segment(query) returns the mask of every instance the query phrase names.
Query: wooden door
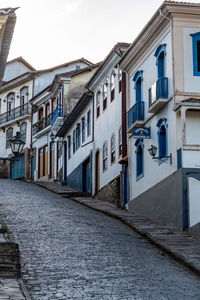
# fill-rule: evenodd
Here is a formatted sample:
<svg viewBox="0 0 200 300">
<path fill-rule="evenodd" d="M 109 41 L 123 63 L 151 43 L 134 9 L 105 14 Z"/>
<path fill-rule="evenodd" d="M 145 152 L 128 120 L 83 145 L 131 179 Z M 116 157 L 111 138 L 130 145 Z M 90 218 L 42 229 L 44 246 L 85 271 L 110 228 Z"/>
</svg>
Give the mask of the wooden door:
<svg viewBox="0 0 200 300">
<path fill-rule="evenodd" d="M 44 163 L 44 176 L 47 176 L 48 174 L 48 146 L 45 146 L 44 149 L 44 157 L 43 155 Z"/>
<path fill-rule="evenodd" d="M 43 177 L 43 148 L 39 150 L 39 178 Z"/>
<path fill-rule="evenodd" d="M 54 178 L 54 143 L 51 143 L 50 146 L 50 178 Z"/>
</svg>

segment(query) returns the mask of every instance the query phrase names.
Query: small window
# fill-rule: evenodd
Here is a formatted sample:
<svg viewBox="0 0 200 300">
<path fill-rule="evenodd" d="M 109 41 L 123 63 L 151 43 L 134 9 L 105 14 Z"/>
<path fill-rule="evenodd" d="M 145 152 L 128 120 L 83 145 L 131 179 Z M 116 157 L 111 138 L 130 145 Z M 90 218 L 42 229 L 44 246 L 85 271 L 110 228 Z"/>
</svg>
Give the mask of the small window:
<svg viewBox="0 0 200 300">
<path fill-rule="evenodd" d="M 10 142 L 11 137 L 12 139 L 13 133 L 13 128 L 9 128 L 6 132 L 6 148 L 10 148 L 11 147 Z"/>
<path fill-rule="evenodd" d="M 87 137 L 89 137 L 91 133 L 91 114 L 90 109 L 87 114 Z"/>
<path fill-rule="evenodd" d="M 76 149 L 76 130 L 74 130 L 73 133 L 73 153 L 75 153 Z"/>
<path fill-rule="evenodd" d="M 136 180 L 138 180 L 144 176 L 144 166 L 143 149 L 144 147 L 143 142 L 140 138 L 139 140 L 137 140 L 135 144 L 136 148 L 136 176 Z"/>
<path fill-rule="evenodd" d="M 193 75 L 196 76 L 200 76 L 200 32 L 198 32 L 194 34 L 191 34 L 192 38 L 193 50 Z"/>
<path fill-rule="evenodd" d="M 111 138 L 111 164 L 115 162 L 115 155 L 116 157 L 115 152 L 115 135 L 113 134 Z"/>
<path fill-rule="evenodd" d="M 26 142 L 26 133 L 27 123 L 25 122 L 23 123 L 22 123 L 20 127 L 21 139 L 23 142 Z"/>
<path fill-rule="evenodd" d="M 78 65 L 76 65 L 76 70 L 80 70 L 80 66 Z"/>
<path fill-rule="evenodd" d="M 68 142 L 68 159 L 72 158 L 71 157 L 71 136 L 70 134 L 67 138 Z"/>
<path fill-rule="evenodd" d="M 123 155 L 122 154 L 122 127 L 120 127 L 119 132 L 119 156 Z"/>
<path fill-rule="evenodd" d="M 20 105 L 23 106 L 27 103 L 28 103 L 28 95 L 29 97 L 28 87 L 23 87 L 20 91 Z"/>
<path fill-rule="evenodd" d="M 101 96 L 100 91 L 98 91 L 96 95 L 96 117 L 97 119 L 100 115 L 100 94 Z"/>
<path fill-rule="evenodd" d="M 107 85 L 109 84 L 105 83 L 103 86 L 103 109 L 104 111 L 107 107 Z"/>
<path fill-rule="evenodd" d="M 114 100 L 115 96 L 115 75 L 114 71 L 111 75 L 110 90 L 110 94 L 111 92 L 110 96 L 111 102 Z"/>
<path fill-rule="evenodd" d="M 84 116 L 81 120 L 82 126 L 82 143 L 86 142 L 85 141 L 85 118 Z"/>
<path fill-rule="evenodd" d="M 103 171 L 107 170 L 108 164 L 108 149 L 107 142 L 105 142 L 103 146 Z"/>
<path fill-rule="evenodd" d="M 15 95 L 14 93 L 10 93 L 7 97 L 7 106 L 8 116 L 7 114 L 8 120 L 10 120 L 14 118 L 14 115 L 15 111 L 14 113 L 15 99 Z"/>
<path fill-rule="evenodd" d="M 80 124 L 77 124 L 76 131 L 76 151 L 80 146 Z"/>
</svg>

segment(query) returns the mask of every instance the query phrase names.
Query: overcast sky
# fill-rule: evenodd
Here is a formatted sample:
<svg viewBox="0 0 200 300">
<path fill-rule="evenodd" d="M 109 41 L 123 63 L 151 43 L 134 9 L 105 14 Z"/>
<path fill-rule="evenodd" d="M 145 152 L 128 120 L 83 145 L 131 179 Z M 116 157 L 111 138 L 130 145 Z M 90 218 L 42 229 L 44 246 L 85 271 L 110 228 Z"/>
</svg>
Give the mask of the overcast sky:
<svg viewBox="0 0 200 300">
<path fill-rule="evenodd" d="M 113 46 L 118 42 L 132 42 L 162 3 L 162 0 L 0 0 L 0 8 L 13 7 L 21 7 L 16 11 L 17 17 L 17 21 L 8 60 L 21 56 L 37 69 L 42 69 L 64 63 L 71 60 L 83 57 L 95 63 L 104 59 Z M 200 2 L 200 0 L 193 0 L 192 2 Z"/>
</svg>

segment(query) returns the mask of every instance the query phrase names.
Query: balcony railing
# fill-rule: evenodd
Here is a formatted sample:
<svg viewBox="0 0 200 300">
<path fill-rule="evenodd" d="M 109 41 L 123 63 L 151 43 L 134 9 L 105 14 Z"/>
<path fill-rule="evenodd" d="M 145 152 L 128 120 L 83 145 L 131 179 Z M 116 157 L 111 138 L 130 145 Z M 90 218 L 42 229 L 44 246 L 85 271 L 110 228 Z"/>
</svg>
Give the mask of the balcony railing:
<svg viewBox="0 0 200 300">
<path fill-rule="evenodd" d="M 133 124 L 137 121 L 143 121 L 144 119 L 144 101 L 139 101 L 141 102 L 136 102 L 134 106 L 128 111 L 128 128 L 130 128 L 132 124 Z"/>
<path fill-rule="evenodd" d="M 168 78 L 166 77 L 161 77 L 163 78 L 159 78 L 152 86 L 149 90 L 149 107 L 150 107 L 159 99 L 168 99 Z"/>
<path fill-rule="evenodd" d="M 8 122 L 12 120 L 14 120 L 20 117 L 29 114 L 30 116 L 31 112 L 31 105 L 28 103 L 25 104 L 21 106 L 19 106 L 14 109 L 7 111 L 7 112 L 0 115 L 0 125 L 1 125 Z"/>
<path fill-rule="evenodd" d="M 45 118 L 44 118 L 38 121 L 37 123 L 33 124 L 33 135 L 34 135 L 41 131 L 50 125 L 51 121 L 52 114 L 47 115 Z"/>
<path fill-rule="evenodd" d="M 51 125 L 52 127 L 58 117 L 62 117 L 63 115 L 63 109 L 62 104 L 58 104 L 52 115 L 51 121 Z"/>
</svg>

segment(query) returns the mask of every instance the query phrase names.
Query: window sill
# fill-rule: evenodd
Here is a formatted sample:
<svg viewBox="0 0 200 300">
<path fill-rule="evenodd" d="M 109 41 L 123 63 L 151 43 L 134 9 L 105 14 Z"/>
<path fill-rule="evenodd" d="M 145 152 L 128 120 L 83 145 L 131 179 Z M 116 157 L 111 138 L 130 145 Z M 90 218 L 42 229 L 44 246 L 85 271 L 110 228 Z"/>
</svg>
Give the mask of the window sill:
<svg viewBox="0 0 200 300">
<path fill-rule="evenodd" d="M 144 177 L 144 173 L 139 174 L 141 175 L 136 176 L 136 181 L 138 181 L 142 178 Z"/>
</svg>

